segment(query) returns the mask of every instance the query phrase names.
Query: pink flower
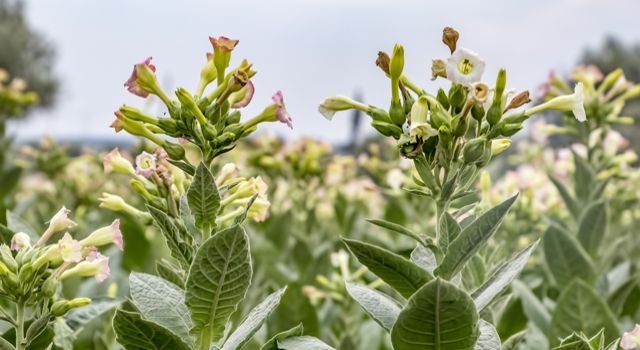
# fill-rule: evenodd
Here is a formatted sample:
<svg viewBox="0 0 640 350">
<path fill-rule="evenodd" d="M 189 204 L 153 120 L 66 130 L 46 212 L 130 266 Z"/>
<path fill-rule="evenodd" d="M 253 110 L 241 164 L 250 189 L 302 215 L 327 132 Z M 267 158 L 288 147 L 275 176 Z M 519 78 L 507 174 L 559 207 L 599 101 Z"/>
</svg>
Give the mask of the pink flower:
<svg viewBox="0 0 640 350">
<path fill-rule="evenodd" d="M 91 234 L 80 242 L 82 247 L 90 247 L 101 246 L 113 243 L 121 250 L 123 250 L 123 237 L 120 228 L 120 220 L 116 218 L 111 225 L 100 228 L 91 233 Z"/>
<path fill-rule="evenodd" d="M 214 48 L 214 50 L 222 49 L 224 51 L 230 52 L 236 47 L 239 42 L 239 40 L 234 40 L 224 36 L 221 36 L 217 38 L 213 37 L 209 37 L 209 39 Z"/>
<path fill-rule="evenodd" d="M 625 350 L 631 350 L 640 347 L 640 324 L 636 324 L 633 330 L 629 332 L 624 332 L 620 342 L 620 347 Z"/>
<path fill-rule="evenodd" d="M 110 276 L 109 258 L 103 255 L 96 250 L 92 250 L 85 260 L 90 263 L 95 267 L 95 271 L 94 276 L 96 280 L 100 283 Z"/>
<path fill-rule="evenodd" d="M 277 91 L 272 97 L 273 102 L 277 105 L 276 115 L 277 119 L 281 122 L 285 124 L 292 130 L 292 118 L 288 113 L 285 106 L 283 95 L 281 91 Z"/>
<path fill-rule="evenodd" d="M 105 175 L 115 171 L 115 172 L 123 174 L 129 174 L 131 175 L 135 173 L 132 164 L 125 158 L 119 152 L 118 148 L 114 148 L 113 150 L 106 155 L 103 159 L 103 163 L 104 171 Z"/>
<path fill-rule="evenodd" d="M 124 84 L 128 91 L 135 95 L 145 98 L 149 95 L 149 93 L 141 89 L 137 82 L 137 69 L 139 65 L 144 65 L 149 67 L 151 71 L 156 72 L 156 67 L 151 63 L 152 57 L 149 57 L 142 62 L 135 65 L 132 72 L 130 77 Z"/>
<path fill-rule="evenodd" d="M 234 103 L 231 107 L 236 109 L 246 107 L 251 101 L 255 91 L 255 88 L 251 80 L 247 81 L 249 82 L 237 93 L 242 93 L 242 99 Z"/>
<path fill-rule="evenodd" d="M 143 152 L 136 157 L 136 174 L 141 175 L 147 178 L 151 177 L 156 170 L 156 156 L 143 151 Z"/>
<path fill-rule="evenodd" d="M 82 260 L 82 246 L 79 241 L 73 239 L 71 235 L 68 232 L 64 234 L 63 238 L 58 241 L 58 248 L 64 262 L 78 262 Z"/>
</svg>

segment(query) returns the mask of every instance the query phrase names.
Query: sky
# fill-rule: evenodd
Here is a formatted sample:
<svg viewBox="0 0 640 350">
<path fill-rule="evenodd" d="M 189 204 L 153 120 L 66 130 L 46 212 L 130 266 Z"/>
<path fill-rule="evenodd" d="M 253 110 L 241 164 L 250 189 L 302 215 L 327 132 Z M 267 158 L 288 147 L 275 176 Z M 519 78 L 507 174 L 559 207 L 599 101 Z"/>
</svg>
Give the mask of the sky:
<svg viewBox="0 0 640 350">
<path fill-rule="evenodd" d="M 219 1 L 191 0 L 169 1 L 147 0 L 27 0 L 27 16 L 32 26 L 57 46 L 55 69 L 63 84 L 57 105 L 53 109 L 35 113 L 27 120 L 13 123 L 9 129 L 21 139 L 28 140 L 48 133 L 60 139 L 114 138 L 118 140 L 128 138 L 122 133 L 117 135 L 108 127 L 113 119 L 113 111 L 126 104 L 156 112 L 158 107 L 127 92 L 123 85 L 135 63 L 151 55 L 161 84 L 170 92 L 181 86 L 194 91 L 207 52 L 212 50 L 208 37 L 224 35 L 239 40 L 232 63 L 247 57 L 259 72 L 253 79 L 256 89 L 252 104 L 242 112 L 245 119 L 253 116 L 271 101 L 271 95 L 278 90 L 283 90 L 288 110 L 294 119 L 294 129 L 290 130 L 280 124 L 271 124 L 262 128 L 286 137 L 310 136 L 333 142 L 347 142 L 349 135 L 348 113 L 338 114 L 330 123 L 317 112 L 317 105 L 325 97 L 337 94 L 351 95 L 360 90 L 366 103 L 388 107 L 390 91 L 388 81 L 374 64 L 379 49 L 390 52 L 396 42 L 405 46 L 405 74 L 428 90 L 443 86 L 443 81 L 430 81 L 431 58 L 447 58 L 449 51 L 441 42 L 442 27 L 451 26 L 461 32 L 458 45 L 476 51 L 486 62 L 485 81 L 493 82 L 498 68 L 507 68 L 509 87 L 518 91 L 528 89 L 533 92 L 552 68 L 561 73 L 569 72 L 586 47 L 599 47 L 606 35 L 614 35 L 626 44 L 640 42 L 640 0 L 626 0 L 449 1 L 401 0 L 289 0 L 251 1 L 247 0 Z"/>
</svg>

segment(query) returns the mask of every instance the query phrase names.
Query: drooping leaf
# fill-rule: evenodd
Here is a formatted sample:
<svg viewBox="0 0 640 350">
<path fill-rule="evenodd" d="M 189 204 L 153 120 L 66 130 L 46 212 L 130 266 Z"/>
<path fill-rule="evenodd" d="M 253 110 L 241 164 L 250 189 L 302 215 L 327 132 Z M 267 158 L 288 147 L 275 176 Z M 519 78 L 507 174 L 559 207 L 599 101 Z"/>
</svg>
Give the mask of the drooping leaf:
<svg viewBox="0 0 640 350">
<path fill-rule="evenodd" d="M 382 293 L 369 288 L 365 286 L 347 282 L 346 287 L 347 291 L 352 298 L 358 302 L 368 315 L 389 332 L 392 328 L 401 310 L 402 306 L 390 297 L 385 295 Z"/>
<path fill-rule="evenodd" d="M 209 228 L 215 227 L 215 221 L 220 205 L 220 196 L 213 177 L 207 166 L 201 162 L 196 169 L 191 185 L 187 191 L 187 196 L 189 207 L 195 218 L 195 222 L 197 227 L 201 228 L 205 225 Z"/>
<path fill-rule="evenodd" d="M 563 286 L 567 285 L 572 279 L 579 278 L 592 283 L 597 277 L 593 262 L 577 240 L 577 239 L 558 226 L 552 224 L 545 233 L 542 242 L 546 262 L 554 278 L 558 285 Z"/>
<path fill-rule="evenodd" d="M 170 331 L 155 323 L 142 319 L 138 313 L 118 309 L 115 314 L 113 321 L 113 327 L 116 334 L 116 341 L 127 350 L 190 350 L 192 349 L 176 335 Z"/>
<path fill-rule="evenodd" d="M 491 209 L 472 222 L 469 226 L 465 227 L 456 238 L 450 243 L 446 254 L 442 262 L 436 269 L 434 273 L 438 276 L 449 279 L 461 271 L 467 261 L 480 250 L 489 239 L 497 230 L 502 220 L 517 198 L 517 194 Z"/>
<path fill-rule="evenodd" d="M 501 341 L 499 336 L 494 326 L 485 320 L 479 319 L 479 328 L 480 334 L 478 339 L 475 345 L 474 350 L 501 350 Z"/>
<path fill-rule="evenodd" d="M 173 284 L 164 280 L 159 277 L 143 273 L 134 272 L 129 276 L 130 292 L 132 301 L 144 319 L 155 323 L 174 333 L 188 344 L 190 340 L 189 332 L 193 324 L 190 318 L 189 310 L 187 308 L 185 302 L 184 292 Z"/>
<path fill-rule="evenodd" d="M 546 333 L 548 332 L 551 316 L 546 308 L 531 290 L 523 283 L 517 280 L 512 282 L 512 287 L 515 294 L 521 299 L 524 312 L 529 320 L 531 322 L 537 326 L 542 332 Z"/>
<path fill-rule="evenodd" d="M 278 342 L 280 342 L 287 338 L 292 337 L 298 337 L 303 335 L 304 328 L 302 324 L 298 325 L 285 331 L 279 333 L 274 336 L 261 347 L 260 350 L 279 350 L 277 346 Z"/>
<path fill-rule="evenodd" d="M 411 261 L 422 268 L 432 274 L 435 268 L 436 268 L 437 264 L 436 258 L 433 252 L 429 249 L 420 244 L 417 244 L 410 256 Z"/>
<path fill-rule="evenodd" d="M 366 266 L 375 274 L 406 298 L 408 298 L 424 284 L 433 279 L 433 277 L 430 273 L 414 264 L 401 256 L 374 245 L 359 241 L 343 238 L 343 240 L 351 252 L 355 255 L 359 262 Z"/>
<path fill-rule="evenodd" d="M 566 286 L 557 301 L 551 320 L 549 331 L 549 340 L 550 346 L 555 346 L 559 344 L 561 339 L 566 337 L 575 331 L 580 331 L 590 337 L 595 335 L 604 329 L 604 333 L 606 342 L 613 342 L 618 336 L 619 332 L 615 317 L 604 301 L 600 298 L 595 290 L 582 280 L 574 279 L 571 283 Z"/>
<path fill-rule="evenodd" d="M 147 206 L 148 210 L 157 226 L 159 227 L 163 235 L 171 253 L 171 255 L 184 269 L 188 269 L 191 263 L 193 256 L 193 245 L 187 240 L 188 234 L 184 226 L 180 225 L 165 213 L 151 206 Z"/>
<path fill-rule="evenodd" d="M 488 279 L 485 283 L 472 293 L 472 297 L 478 310 L 482 310 L 493 301 L 495 297 L 499 295 L 503 290 L 509 286 L 522 270 L 534 249 L 538 246 L 539 240 L 533 243 L 496 269 L 495 271 Z"/>
<path fill-rule="evenodd" d="M 252 271 L 248 239 L 242 227 L 234 225 L 217 233 L 202 244 L 195 256 L 186 284 L 186 303 L 190 310 L 196 331 L 208 329 L 215 341 L 222 337 L 227 321 L 245 295 L 251 281 Z"/>
<path fill-rule="evenodd" d="M 286 287 L 271 294 L 261 303 L 253 309 L 249 313 L 244 320 L 233 332 L 225 342 L 221 350 L 234 350 L 241 349 L 252 337 L 259 329 L 265 321 L 277 307 L 286 289 Z"/>
<path fill-rule="evenodd" d="M 478 321 L 478 315 L 473 301 L 467 293 L 457 288 L 449 282 L 436 278 L 418 290 L 409 300 L 406 306 L 400 313 L 391 333 L 391 340 L 395 350 L 428 350 L 443 349 L 472 350 L 479 336 Z"/>
<path fill-rule="evenodd" d="M 277 341 L 277 345 L 279 350 L 333 350 L 335 349 L 323 342 L 317 338 L 309 336 L 301 336 L 297 337 L 290 337 L 286 338 L 281 341 Z"/>
<path fill-rule="evenodd" d="M 579 225 L 578 238 L 583 247 L 592 257 L 596 257 L 601 244 L 606 234 L 608 222 L 608 204 L 604 201 L 597 201 L 588 206 L 584 211 Z"/>
</svg>

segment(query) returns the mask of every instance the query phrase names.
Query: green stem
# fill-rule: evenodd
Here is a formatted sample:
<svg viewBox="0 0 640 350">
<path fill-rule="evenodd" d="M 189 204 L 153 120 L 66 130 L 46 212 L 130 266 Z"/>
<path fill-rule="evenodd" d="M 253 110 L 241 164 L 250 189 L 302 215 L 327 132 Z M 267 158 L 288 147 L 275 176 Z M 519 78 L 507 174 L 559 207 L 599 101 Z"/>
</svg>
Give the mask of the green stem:
<svg viewBox="0 0 640 350">
<path fill-rule="evenodd" d="M 212 342 L 212 335 L 209 329 L 205 328 L 201 332 L 198 337 L 198 341 L 197 348 L 200 350 L 209 350 L 210 346 Z"/>
<path fill-rule="evenodd" d="M 26 346 L 26 339 L 24 339 L 24 314 L 25 308 L 23 302 L 19 302 L 17 305 L 16 310 L 16 347 L 15 345 L 16 350 L 22 350 L 26 349 L 25 344 Z"/>
</svg>

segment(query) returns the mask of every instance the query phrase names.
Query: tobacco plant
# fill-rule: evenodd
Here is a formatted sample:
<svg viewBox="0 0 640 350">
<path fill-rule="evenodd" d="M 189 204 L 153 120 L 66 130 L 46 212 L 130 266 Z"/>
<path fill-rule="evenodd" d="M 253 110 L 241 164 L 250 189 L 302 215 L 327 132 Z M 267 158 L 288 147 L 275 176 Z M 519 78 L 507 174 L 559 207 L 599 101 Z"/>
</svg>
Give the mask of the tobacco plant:
<svg viewBox="0 0 640 350">
<path fill-rule="evenodd" d="M 247 179 L 239 177 L 231 164 L 223 166 L 214 162 L 218 156 L 232 150 L 239 140 L 250 135 L 263 122 L 279 121 L 291 127 L 293 123 L 286 109 L 281 91 L 274 93 L 272 102 L 258 115 L 242 123 L 240 109 L 248 105 L 255 91 L 252 79 L 256 72 L 246 59 L 230 70 L 231 53 L 239 41 L 220 37 L 210 39 L 214 49 L 201 72 L 199 85 L 194 93 L 178 87 L 173 99 L 158 84 L 151 58 L 136 65 L 125 85 L 130 92 L 142 97 L 154 95 L 164 103 L 168 113 L 167 117 L 155 117 L 130 106 L 121 107 L 112 126 L 117 132 L 122 130 L 144 138 L 157 146 L 153 154 L 144 152 L 137 156 L 135 167 L 115 149 L 105 159 L 105 170 L 129 176 L 132 188 L 146 201 L 146 208 L 141 210 L 132 206 L 120 197 L 105 192 L 101 198 L 102 206 L 111 210 L 125 212 L 142 221 L 153 222 L 163 235 L 172 259 L 157 261 L 157 276 L 133 272 L 129 278 L 131 299 L 116 310 L 113 323 L 118 342 L 126 349 L 240 349 L 246 345 L 278 305 L 286 287 L 276 290 L 244 316 L 242 322 L 233 322 L 232 316 L 245 297 L 250 285 L 253 271 L 248 237 L 241 223 L 248 217 L 262 221 L 270 204 L 266 196 L 267 184 L 259 177 Z M 274 336 L 263 345 L 261 349 L 302 348 L 322 343 L 315 338 L 302 336 L 302 325 Z M 214 179 L 215 168 L 222 168 Z"/>
<path fill-rule="evenodd" d="M 408 259 L 381 246 L 353 239 L 342 239 L 356 259 L 390 286 L 391 294 L 380 293 L 360 284 L 346 283 L 346 289 L 371 317 L 390 333 L 391 342 L 395 350 L 418 349 L 499 349 L 501 342 L 491 321 L 495 306 L 494 301 L 501 296 L 523 268 L 539 241 L 534 242 L 505 261 L 498 261 L 487 245 L 518 196 L 513 196 L 481 214 L 471 213 L 476 196 L 473 186 L 480 170 L 486 167 L 495 156 L 510 146 L 512 136 L 523 128 L 523 123 L 535 114 L 550 110 L 571 112 L 579 122 L 585 119 L 583 83 L 577 83 L 572 94 L 560 95 L 529 109 L 519 108 L 531 101 L 527 91 L 514 95 L 506 89 L 506 70 L 500 69 L 493 87 L 481 81 L 485 63 L 474 51 L 456 46 L 460 34 L 451 28 L 444 28 L 442 40 L 450 50 L 451 56 L 445 60 L 433 60 L 432 79 L 445 78 L 452 83 L 448 91 L 441 89 L 432 94 L 418 86 L 404 74 L 404 47 L 396 45 L 391 56 L 381 51 L 376 62 L 390 80 L 391 100 L 389 108 L 366 105 L 343 96 L 329 97 L 320 104 L 319 111 L 330 120 L 337 111 L 356 109 L 369 115 L 373 127 L 384 136 L 395 139 L 401 155 L 412 160 L 414 165 L 414 180 L 418 187 L 406 189 L 412 194 L 434 202 L 436 209 L 434 233 L 415 232 L 397 223 L 374 219 L 369 222 L 416 240 L 416 246 Z M 505 347 L 510 346 L 519 339 L 505 340 Z"/>
</svg>

